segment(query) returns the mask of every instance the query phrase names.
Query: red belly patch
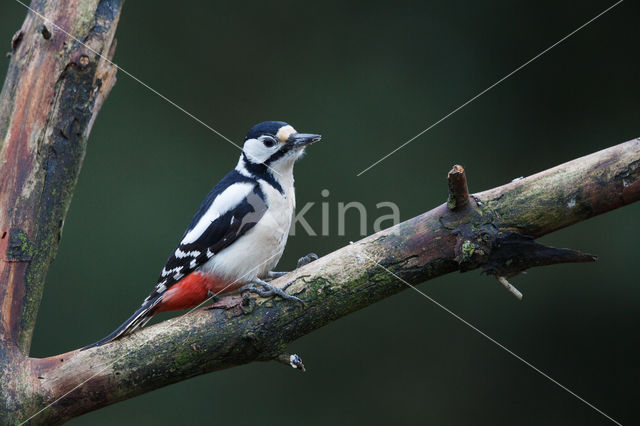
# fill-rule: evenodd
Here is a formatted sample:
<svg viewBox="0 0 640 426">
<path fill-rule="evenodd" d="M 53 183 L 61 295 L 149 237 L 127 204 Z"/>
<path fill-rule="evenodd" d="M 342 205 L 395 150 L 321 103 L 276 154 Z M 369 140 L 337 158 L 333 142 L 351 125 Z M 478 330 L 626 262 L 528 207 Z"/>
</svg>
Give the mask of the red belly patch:
<svg viewBox="0 0 640 426">
<path fill-rule="evenodd" d="M 168 289 L 162 297 L 162 301 L 157 306 L 156 312 L 190 309 L 209 298 L 209 291 L 218 294 L 222 294 L 230 292 L 241 286 L 238 282 L 231 285 L 222 279 L 198 272 L 194 272 L 185 277 Z"/>
</svg>

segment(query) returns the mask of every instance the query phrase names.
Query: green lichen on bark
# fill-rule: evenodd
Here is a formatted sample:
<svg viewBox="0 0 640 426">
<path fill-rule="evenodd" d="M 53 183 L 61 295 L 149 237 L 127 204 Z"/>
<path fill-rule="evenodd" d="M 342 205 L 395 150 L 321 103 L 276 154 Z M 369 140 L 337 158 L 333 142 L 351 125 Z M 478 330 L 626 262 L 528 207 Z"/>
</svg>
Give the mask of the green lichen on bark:
<svg viewBox="0 0 640 426">
<path fill-rule="evenodd" d="M 465 240 L 462 246 L 462 253 L 465 260 L 471 259 L 476 249 L 476 246 L 469 240 Z"/>
<path fill-rule="evenodd" d="M 30 261 L 36 252 L 36 248 L 33 242 L 29 240 L 28 235 L 23 231 L 19 229 L 12 229 L 9 233 L 9 240 L 6 255 L 8 261 Z"/>
</svg>

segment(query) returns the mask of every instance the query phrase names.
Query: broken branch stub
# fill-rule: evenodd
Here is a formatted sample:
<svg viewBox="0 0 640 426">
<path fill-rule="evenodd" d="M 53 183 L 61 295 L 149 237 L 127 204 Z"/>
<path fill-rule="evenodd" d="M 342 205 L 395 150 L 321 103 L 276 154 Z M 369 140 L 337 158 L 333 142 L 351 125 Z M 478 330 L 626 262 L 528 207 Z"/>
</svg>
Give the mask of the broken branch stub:
<svg viewBox="0 0 640 426">
<path fill-rule="evenodd" d="M 447 177 L 448 181 L 449 194 L 447 204 L 448 208 L 453 211 L 458 211 L 464 209 L 469 203 L 469 195 L 466 176 L 463 166 L 458 165 L 454 165 L 452 169 L 449 172 Z"/>
</svg>

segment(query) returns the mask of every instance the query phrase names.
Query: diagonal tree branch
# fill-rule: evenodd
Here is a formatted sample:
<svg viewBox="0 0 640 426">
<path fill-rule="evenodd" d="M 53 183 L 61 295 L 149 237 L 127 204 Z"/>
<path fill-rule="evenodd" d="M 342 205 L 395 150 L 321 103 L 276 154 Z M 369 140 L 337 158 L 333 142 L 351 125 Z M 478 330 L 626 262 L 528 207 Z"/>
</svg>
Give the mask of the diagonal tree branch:
<svg viewBox="0 0 640 426">
<path fill-rule="evenodd" d="M 458 199 L 456 203 L 446 203 L 426 213 L 338 250 L 273 282 L 277 286 L 296 279 L 289 291 L 306 301 L 304 307 L 281 300 L 237 297 L 225 298 L 212 309 L 202 309 L 148 328 L 111 344 L 81 352 L 75 351 L 44 359 L 31 359 L 27 368 L 37 380 L 25 398 L 37 398 L 41 407 L 56 402 L 37 416 L 41 422 L 58 423 L 115 402 L 194 376 L 255 361 L 281 360 L 287 345 L 296 339 L 330 322 L 407 288 L 387 270 L 413 285 L 450 272 L 482 268 L 491 274 L 511 276 L 530 267 L 556 263 L 594 261 L 595 257 L 570 250 L 547 248 L 533 239 L 572 224 L 636 201 L 640 198 L 640 140 L 636 139 L 491 190 L 469 196 L 466 203 L 460 202 L 467 192 L 459 184 L 467 179 L 459 165 L 449 175 L 450 198 Z"/>
</svg>

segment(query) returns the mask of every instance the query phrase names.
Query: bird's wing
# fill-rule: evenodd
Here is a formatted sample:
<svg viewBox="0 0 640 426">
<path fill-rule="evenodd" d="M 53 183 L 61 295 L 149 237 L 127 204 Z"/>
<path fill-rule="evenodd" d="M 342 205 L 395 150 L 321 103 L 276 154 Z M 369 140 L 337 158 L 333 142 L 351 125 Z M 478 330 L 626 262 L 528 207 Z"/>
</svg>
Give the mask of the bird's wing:
<svg viewBox="0 0 640 426">
<path fill-rule="evenodd" d="M 267 208 L 264 195 L 257 181 L 241 175 L 236 171 L 232 171 L 215 186 L 199 208 L 176 250 L 172 253 L 162 271 L 155 288 L 133 315 L 112 333 L 99 341 L 82 349 L 101 345 L 127 334 L 144 325 L 153 315 L 155 307 L 162 299 L 162 295 L 172 286 L 236 240 L 254 226 L 263 216 Z"/>
<path fill-rule="evenodd" d="M 169 288 L 231 244 L 254 226 L 263 216 L 267 208 L 260 186 L 254 181 L 243 181 L 224 185 L 219 185 L 214 188 L 205 200 L 186 231 L 179 245 L 169 258 L 162 270 L 155 289 L 144 302 L 156 299 Z"/>
</svg>

